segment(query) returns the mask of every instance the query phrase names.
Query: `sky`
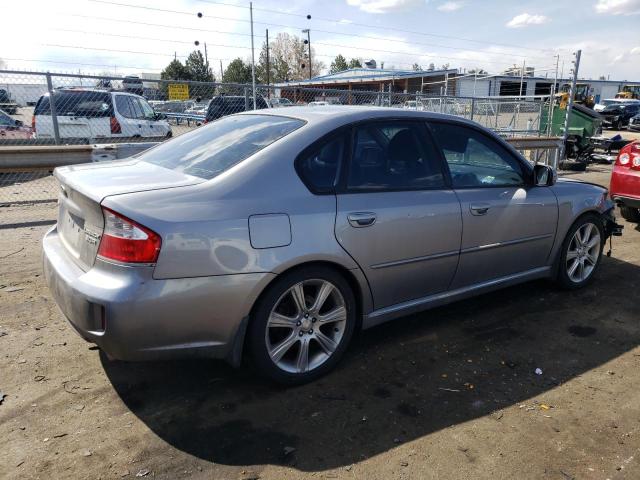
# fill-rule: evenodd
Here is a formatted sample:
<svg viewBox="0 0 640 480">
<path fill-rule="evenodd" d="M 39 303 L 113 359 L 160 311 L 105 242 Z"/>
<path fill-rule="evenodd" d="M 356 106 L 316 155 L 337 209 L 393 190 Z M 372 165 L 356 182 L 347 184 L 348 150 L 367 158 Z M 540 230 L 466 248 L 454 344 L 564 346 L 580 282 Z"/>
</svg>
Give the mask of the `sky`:
<svg viewBox="0 0 640 480">
<path fill-rule="evenodd" d="M 385 68 L 408 69 L 416 62 L 426 69 L 430 63 L 464 69 L 481 68 L 493 74 L 522 63 L 535 68 L 536 75 L 553 77 L 558 54 L 561 74 L 569 75 L 574 51 L 582 48 L 582 59 L 579 71 L 581 78 L 597 78 L 602 75 L 618 80 L 640 81 L 640 0 L 333 0 L 311 1 L 254 0 L 253 4 L 256 59 L 267 27 L 271 38 L 281 31 L 302 36 L 301 30 L 308 28 L 317 58 L 328 66 L 337 54 L 384 63 Z M 189 52 L 207 43 L 208 57 L 217 78 L 221 60 L 224 68 L 233 58 L 251 59 L 251 41 L 248 2 L 235 0 L 69 0 L 54 2 L 47 0 L 10 1 L 3 10 L 12 21 L 3 22 L 3 40 L 0 44 L 0 61 L 8 69 L 65 72 L 132 74 L 161 71 L 174 56 L 184 61 Z"/>
</svg>

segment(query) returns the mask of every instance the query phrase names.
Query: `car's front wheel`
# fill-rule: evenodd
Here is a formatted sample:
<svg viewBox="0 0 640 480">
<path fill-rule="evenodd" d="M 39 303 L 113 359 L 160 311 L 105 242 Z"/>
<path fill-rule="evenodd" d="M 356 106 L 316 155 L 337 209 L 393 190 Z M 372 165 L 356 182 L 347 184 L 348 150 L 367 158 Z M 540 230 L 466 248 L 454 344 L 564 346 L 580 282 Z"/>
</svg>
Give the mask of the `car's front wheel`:
<svg viewBox="0 0 640 480">
<path fill-rule="evenodd" d="M 277 279 L 257 304 L 249 326 L 247 340 L 253 362 L 260 373 L 277 382 L 290 385 L 303 383 L 316 379 L 331 370 L 341 358 L 354 332 L 356 321 L 356 307 L 354 294 L 347 281 L 337 272 L 330 268 L 319 266 L 294 271 Z"/>
<path fill-rule="evenodd" d="M 563 243 L 559 261 L 557 279 L 561 286 L 571 289 L 581 288 L 590 282 L 599 265 L 604 245 L 605 235 L 602 221 L 599 215 L 593 214 L 587 214 L 576 221 L 569 231 Z"/>
</svg>

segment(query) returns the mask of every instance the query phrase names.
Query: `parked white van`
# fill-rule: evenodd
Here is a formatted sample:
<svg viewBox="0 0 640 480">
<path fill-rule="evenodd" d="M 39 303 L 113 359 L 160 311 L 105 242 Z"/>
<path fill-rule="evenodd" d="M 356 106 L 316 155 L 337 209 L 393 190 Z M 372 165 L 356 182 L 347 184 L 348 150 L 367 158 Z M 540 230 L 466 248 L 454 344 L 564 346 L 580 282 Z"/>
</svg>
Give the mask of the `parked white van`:
<svg viewBox="0 0 640 480">
<path fill-rule="evenodd" d="M 92 142 L 104 139 L 143 137 L 169 137 L 173 134 L 164 114 L 155 113 L 144 97 L 126 92 L 91 88 L 63 88 L 55 90 L 53 94 L 60 138 L 86 139 Z M 35 107 L 31 126 L 37 139 L 55 138 L 51 112 L 50 95 L 48 93 L 40 97 Z"/>
</svg>

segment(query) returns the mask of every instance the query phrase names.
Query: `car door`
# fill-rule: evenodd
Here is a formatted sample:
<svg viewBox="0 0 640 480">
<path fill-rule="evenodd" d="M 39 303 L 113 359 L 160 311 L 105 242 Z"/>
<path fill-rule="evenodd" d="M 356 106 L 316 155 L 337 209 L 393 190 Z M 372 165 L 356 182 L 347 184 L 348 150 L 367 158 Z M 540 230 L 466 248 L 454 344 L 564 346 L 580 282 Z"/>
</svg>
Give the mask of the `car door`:
<svg viewBox="0 0 640 480">
<path fill-rule="evenodd" d="M 444 122 L 431 121 L 430 126 L 447 164 L 453 188 L 460 201 L 462 212 L 462 240 L 459 264 L 451 289 L 459 288 L 543 267 L 548 264 L 550 252 L 554 241 L 558 216 L 557 198 L 550 188 L 533 185 L 531 168 L 495 138 L 478 128 L 450 121 Z"/>
<path fill-rule="evenodd" d="M 359 265 L 367 278 L 373 294 L 374 308 L 379 309 L 447 290 L 455 272 L 459 253 L 461 234 L 461 222 L 460 205 L 454 192 L 446 186 L 442 163 L 423 123 L 397 120 L 367 122 L 353 127 L 349 162 L 337 194 L 336 238 L 342 246 Z"/>
</svg>

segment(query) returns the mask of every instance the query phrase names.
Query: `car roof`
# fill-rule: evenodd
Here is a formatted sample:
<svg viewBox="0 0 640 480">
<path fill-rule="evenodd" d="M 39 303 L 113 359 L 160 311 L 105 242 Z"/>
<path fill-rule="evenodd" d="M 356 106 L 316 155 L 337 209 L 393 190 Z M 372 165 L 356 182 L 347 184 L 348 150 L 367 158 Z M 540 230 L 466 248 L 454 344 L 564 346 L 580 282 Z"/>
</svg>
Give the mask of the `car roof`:
<svg viewBox="0 0 640 480">
<path fill-rule="evenodd" d="M 474 123 L 460 117 L 436 113 L 385 107 L 366 106 L 334 105 L 328 104 L 320 108 L 313 106 L 296 106 L 290 107 L 283 111 L 279 109 L 241 112 L 240 115 L 248 115 L 252 114 L 282 116 L 299 119 L 311 124 L 329 123 L 337 126 L 360 121 L 374 119 L 397 118 L 416 119 L 445 119 L 458 121 L 464 123 Z"/>
</svg>

